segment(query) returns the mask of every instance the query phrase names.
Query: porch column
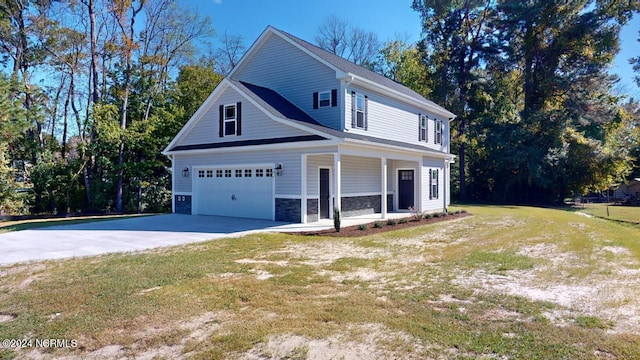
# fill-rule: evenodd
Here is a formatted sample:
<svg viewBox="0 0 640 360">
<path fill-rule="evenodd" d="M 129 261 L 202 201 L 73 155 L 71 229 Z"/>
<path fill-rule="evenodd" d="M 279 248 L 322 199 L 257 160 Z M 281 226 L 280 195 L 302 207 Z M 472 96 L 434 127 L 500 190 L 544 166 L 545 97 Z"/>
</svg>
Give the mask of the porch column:
<svg viewBox="0 0 640 360">
<path fill-rule="evenodd" d="M 308 155 L 302 153 L 301 158 L 301 223 L 307 223 L 307 159 Z"/>
<path fill-rule="evenodd" d="M 334 153 L 334 167 L 333 165 L 334 171 L 333 170 L 334 177 L 334 202 L 333 206 L 341 212 L 341 155 L 338 153 Z M 331 212 L 331 218 L 334 216 Z"/>
<path fill-rule="evenodd" d="M 381 219 L 386 219 L 387 215 L 387 210 L 388 206 L 387 201 L 387 158 L 383 157 L 381 160 L 381 188 L 382 186 L 381 193 Z"/>
</svg>

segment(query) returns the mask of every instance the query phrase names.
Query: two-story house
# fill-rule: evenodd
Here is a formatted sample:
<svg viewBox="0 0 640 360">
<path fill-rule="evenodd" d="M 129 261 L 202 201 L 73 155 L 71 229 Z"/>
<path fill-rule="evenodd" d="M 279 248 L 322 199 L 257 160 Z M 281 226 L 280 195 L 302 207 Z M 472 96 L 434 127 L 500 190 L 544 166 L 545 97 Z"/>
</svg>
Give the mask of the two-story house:
<svg viewBox="0 0 640 360">
<path fill-rule="evenodd" d="M 440 211 L 449 205 L 450 164 L 455 160 L 449 151 L 450 122 L 455 115 L 404 86 L 328 52 L 278 29 L 267 27 L 233 70 L 218 86 L 163 152 L 172 160 L 173 180 L 173 211 L 177 213 L 220 215 L 305 223 L 332 217 L 334 207 L 345 217 L 369 213 L 380 213 L 384 219 L 388 212 L 414 208 L 420 211 Z"/>
</svg>

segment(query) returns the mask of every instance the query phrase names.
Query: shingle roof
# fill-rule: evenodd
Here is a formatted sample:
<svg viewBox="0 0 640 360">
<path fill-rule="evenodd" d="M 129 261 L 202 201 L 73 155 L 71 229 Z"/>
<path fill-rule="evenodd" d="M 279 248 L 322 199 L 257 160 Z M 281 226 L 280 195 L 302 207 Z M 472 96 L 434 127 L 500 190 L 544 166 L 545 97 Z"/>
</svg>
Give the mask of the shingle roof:
<svg viewBox="0 0 640 360">
<path fill-rule="evenodd" d="M 416 100 L 427 103 L 433 106 L 441 109 L 447 112 L 450 112 L 432 101 L 425 98 L 418 93 L 403 85 L 388 78 L 354 63 L 321 48 L 297 37 L 279 29 L 273 28 L 288 38 L 296 43 L 345 73 L 349 73 L 384 86 L 388 88 L 399 92 Z"/>
<path fill-rule="evenodd" d="M 309 115 L 275 91 L 271 89 L 231 79 L 227 79 L 257 102 L 263 107 L 274 115 L 281 118 L 300 121 L 309 124 L 322 126 L 322 125 Z"/>
</svg>

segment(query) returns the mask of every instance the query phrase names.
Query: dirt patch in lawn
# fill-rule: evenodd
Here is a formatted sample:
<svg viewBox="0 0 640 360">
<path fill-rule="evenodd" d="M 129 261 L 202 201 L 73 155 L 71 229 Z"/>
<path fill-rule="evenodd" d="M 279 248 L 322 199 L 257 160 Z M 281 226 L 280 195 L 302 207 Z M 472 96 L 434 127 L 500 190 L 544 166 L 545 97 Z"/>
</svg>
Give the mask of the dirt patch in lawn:
<svg viewBox="0 0 640 360">
<path fill-rule="evenodd" d="M 365 236 L 395 230 L 426 225 L 466 217 L 471 215 L 466 212 L 459 212 L 457 213 L 441 213 L 436 216 L 430 215 L 426 215 L 429 217 L 421 217 L 418 219 L 414 216 L 398 219 L 382 220 L 360 225 L 344 227 L 337 233 L 334 229 L 330 229 L 318 231 L 304 232 L 294 233 L 298 235 L 313 236 L 324 236 L 347 237 Z"/>
</svg>

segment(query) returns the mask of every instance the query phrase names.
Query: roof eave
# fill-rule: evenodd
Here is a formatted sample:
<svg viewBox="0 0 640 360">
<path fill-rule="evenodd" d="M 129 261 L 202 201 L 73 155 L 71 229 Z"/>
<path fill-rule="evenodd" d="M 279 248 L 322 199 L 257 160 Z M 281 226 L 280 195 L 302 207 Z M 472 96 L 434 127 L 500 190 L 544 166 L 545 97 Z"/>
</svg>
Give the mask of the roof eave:
<svg viewBox="0 0 640 360">
<path fill-rule="evenodd" d="M 393 97 L 398 100 L 414 105 L 417 104 L 424 109 L 445 117 L 450 120 L 454 119 L 456 115 L 442 107 L 417 99 L 378 83 L 351 73 L 346 73 L 342 72 L 337 74 L 338 79 L 350 83 L 354 82 L 361 86 L 374 90 L 383 91 L 387 95 Z"/>
</svg>

